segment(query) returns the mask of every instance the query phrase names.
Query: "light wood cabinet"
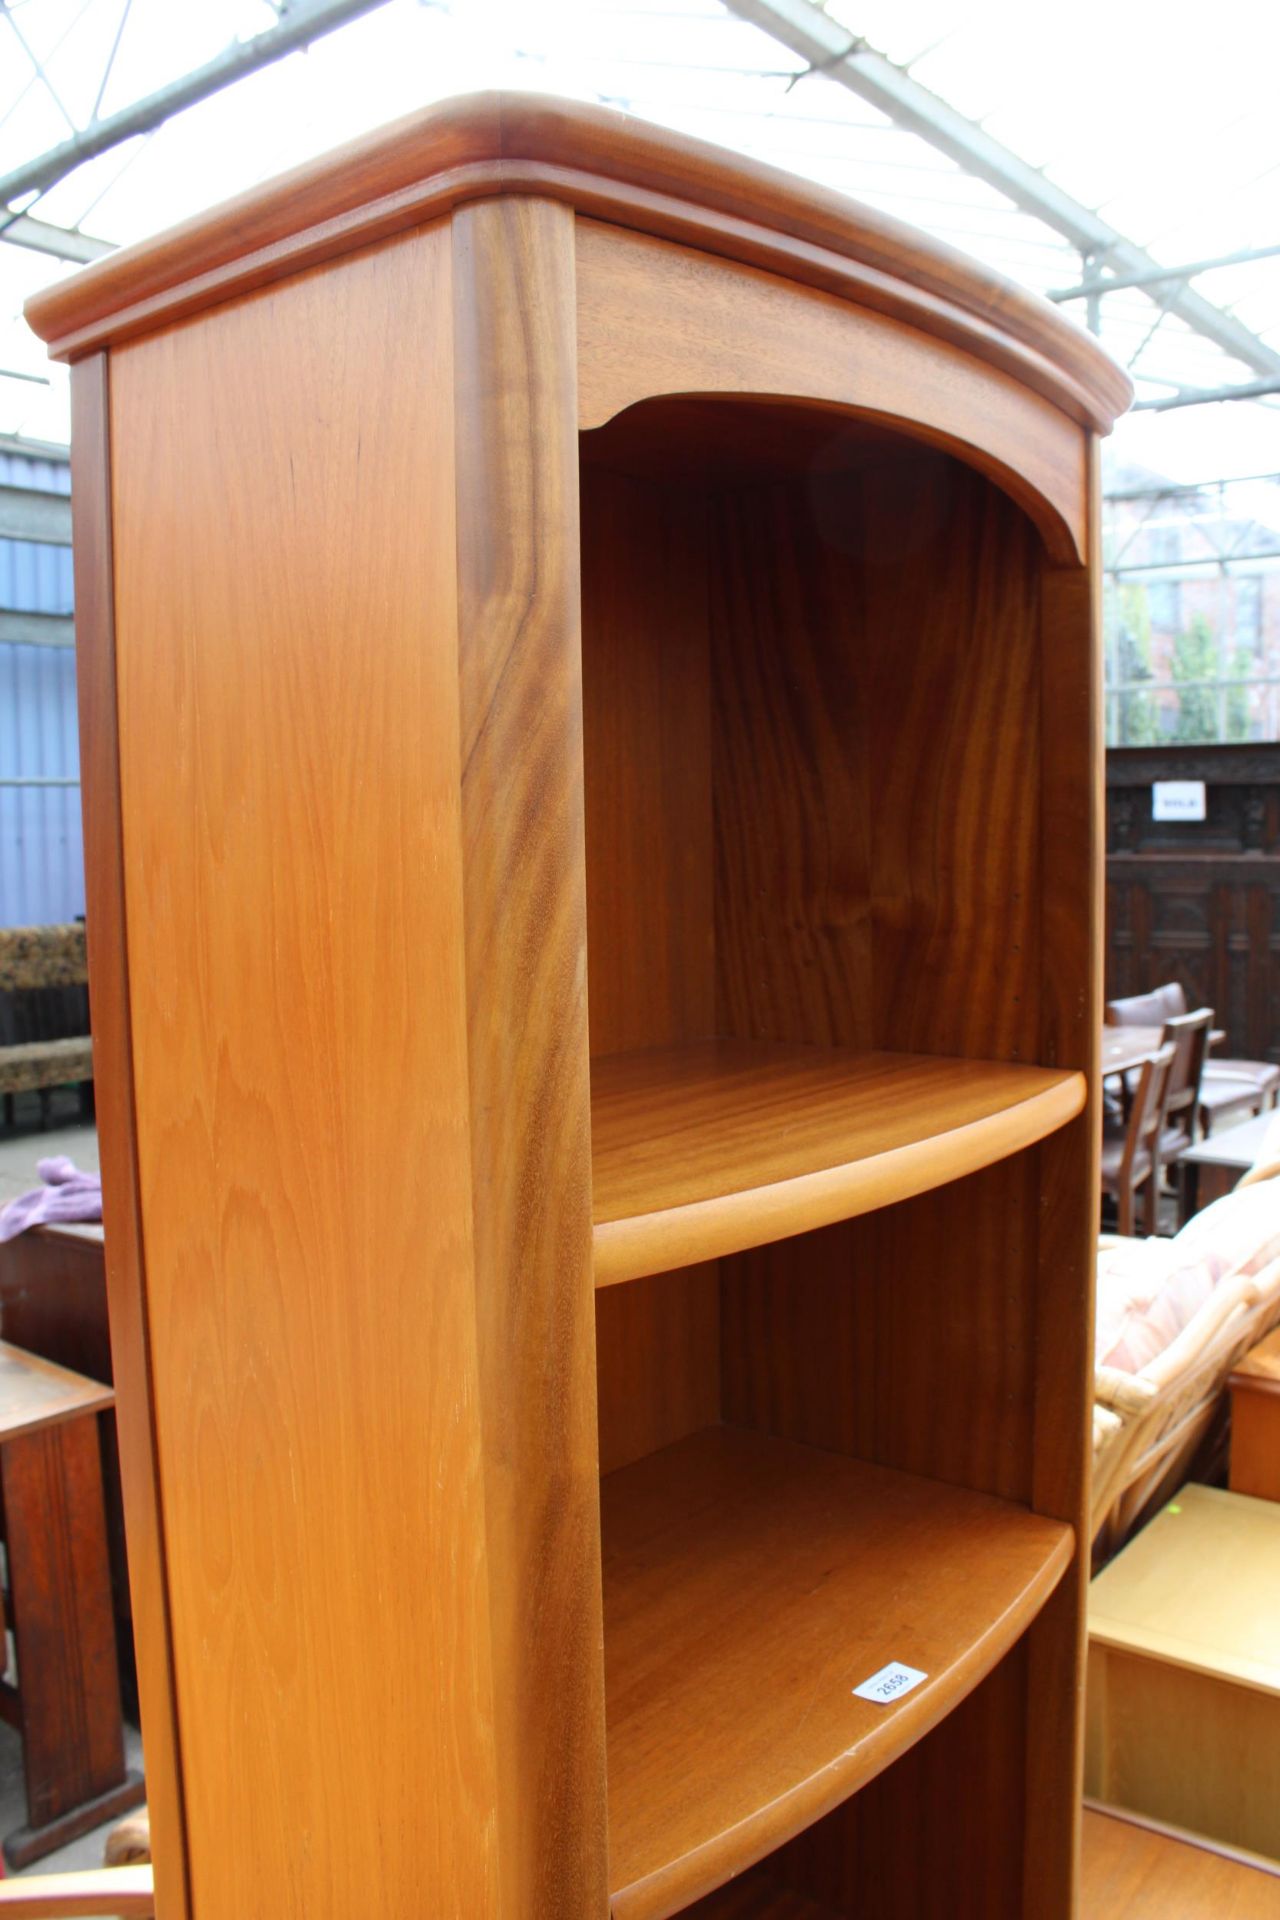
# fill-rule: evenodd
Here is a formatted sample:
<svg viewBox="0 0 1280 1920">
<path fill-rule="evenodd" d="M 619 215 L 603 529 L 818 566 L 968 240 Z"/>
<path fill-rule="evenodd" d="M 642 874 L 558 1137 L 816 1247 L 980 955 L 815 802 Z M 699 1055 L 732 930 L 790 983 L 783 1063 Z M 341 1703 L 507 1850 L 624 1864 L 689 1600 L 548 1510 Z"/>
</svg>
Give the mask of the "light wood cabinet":
<svg viewBox="0 0 1280 1920">
<path fill-rule="evenodd" d="M 868 210 L 740 160 L 593 108 L 489 96 L 432 110 L 89 271 L 32 304 L 33 324 L 74 367 L 78 630 L 111 1302 L 162 1920 L 284 1914 L 651 1920 L 735 1895 L 751 1913 L 1066 1920 L 1076 1897 L 1099 996 L 1099 766 L 1094 440 L 1128 399 L 1124 376 L 1051 310 Z M 924 1676 L 880 1703 L 855 1690 L 893 1662 Z"/>
</svg>

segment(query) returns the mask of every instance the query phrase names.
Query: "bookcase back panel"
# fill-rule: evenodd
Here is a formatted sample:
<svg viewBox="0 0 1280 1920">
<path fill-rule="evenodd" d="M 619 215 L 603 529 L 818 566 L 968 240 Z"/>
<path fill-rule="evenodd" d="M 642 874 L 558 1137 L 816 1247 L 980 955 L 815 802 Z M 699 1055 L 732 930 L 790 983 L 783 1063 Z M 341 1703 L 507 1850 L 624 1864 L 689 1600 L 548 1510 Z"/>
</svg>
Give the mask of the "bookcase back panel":
<svg viewBox="0 0 1280 1920">
<path fill-rule="evenodd" d="M 1033 525 L 995 484 L 952 457 L 824 409 L 707 399 L 646 403 L 582 439 L 583 650 L 591 1048 L 597 1054 L 709 1036 L 1036 1062 L 1040 1043 L 1040 603 L 1044 548 Z"/>
<path fill-rule="evenodd" d="M 599 1418 L 600 1471 L 603 1475 L 721 1421 L 720 1290 L 719 1263 L 711 1262 L 599 1290 L 596 1294 L 596 1339 Z"/>
<path fill-rule="evenodd" d="M 887 1048 L 1036 1062 L 1040 1036 L 1040 542 L 1026 518 L 998 489 L 954 460 L 933 456 L 893 464 L 864 487 L 866 621 L 874 642 L 869 649 L 872 885 L 875 909 L 876 1042 Z"/>
<path fill-rule="evenodd" d="M 858 482 L 815 469 L 779 482 L 716 489 L 711 511 L 710 616 L 715 720 L 716 936 L 719 1030 L 737 1038 L 870 1048 L 875 1045 L 870 848 L 871 789 L 866 664 L 875 639 L 867 627 L 860 567 L 862 541 Z"/>
<path fill-rule="evenodd" d="M 1031 1497 L 1034 1371 L 1037 1153 L 1034 1149 L 906 1203 L 721 1261 L 723 1404 L 727 1421 L 1024 1503 Z"/>
</svg>

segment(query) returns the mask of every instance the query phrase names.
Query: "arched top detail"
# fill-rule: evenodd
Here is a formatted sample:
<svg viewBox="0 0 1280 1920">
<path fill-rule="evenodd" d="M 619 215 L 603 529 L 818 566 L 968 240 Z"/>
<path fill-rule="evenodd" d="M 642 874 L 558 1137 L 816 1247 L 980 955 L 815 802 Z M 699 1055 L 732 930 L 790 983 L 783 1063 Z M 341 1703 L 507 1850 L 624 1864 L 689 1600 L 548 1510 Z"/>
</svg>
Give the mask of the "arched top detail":
<svg viewBox="0 0 1280 1920">
<path fill-rule="evenodd" d="M 861 204 L 778 170 L 610 110 L 536 96 L 485 93 L 435 105 L 265 184 L 162 234 L 104 259 L 29 301 L 26 317 L 59 357 L 71 358 L 444 213 L 465 202 L 505 195 L 535 195 L 567 202 L 592 219 L 684 243 L 854 300 L 962 347 L 1040 391 L 1079 421 L 1105 432 L 1131 399 L 1131 383 L 1097 343 L 1049 305 L 948 248 Z"/>
<path fill-rule="evenodd" d="M 1086 559 L 1088 531 L 1088 440 L 1081 427 L 1044 396 L 988 362 L 865 308 L 693 250 L 580 221 L 577 247 L 579 428 L 593 430 L 642 401 L 694 395 L 822 407 L 942 448 L 992 478 L 1033 519 L 1055 564 L 1077 564 Z"/>
</svg>

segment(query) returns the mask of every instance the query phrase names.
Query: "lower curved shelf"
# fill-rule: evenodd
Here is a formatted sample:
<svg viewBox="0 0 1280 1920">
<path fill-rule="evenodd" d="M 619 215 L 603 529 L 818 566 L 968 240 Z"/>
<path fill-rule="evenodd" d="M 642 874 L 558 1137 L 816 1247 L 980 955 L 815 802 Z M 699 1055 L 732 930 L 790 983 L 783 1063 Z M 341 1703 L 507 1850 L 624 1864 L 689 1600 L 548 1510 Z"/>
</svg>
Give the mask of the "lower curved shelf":
<svg viewBox="0 0 1280 1920">
<path fill-rule="evenodd" d="M 923 1736 L 989 1672 L 1039 1611 L 1072 1558 L 1073 1530 L 1008 1502 L 750 1432 L 715 1427 L 608 1476 L 602 1482 L 610 1863 L 613 1920 L 661 1920 L 715 1889 L 843 1801 Z M 888 1706 L 858 1698 L 853 1690 L 893 1661 L 928 1676 Z"/>
</svg>

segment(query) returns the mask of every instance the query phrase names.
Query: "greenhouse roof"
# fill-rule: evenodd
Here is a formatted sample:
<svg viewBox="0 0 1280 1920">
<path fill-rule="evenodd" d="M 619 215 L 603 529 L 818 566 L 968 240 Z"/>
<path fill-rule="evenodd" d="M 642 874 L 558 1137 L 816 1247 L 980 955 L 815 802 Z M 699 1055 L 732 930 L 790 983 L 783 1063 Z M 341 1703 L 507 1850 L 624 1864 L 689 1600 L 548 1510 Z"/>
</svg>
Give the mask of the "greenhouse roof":
<svg viewBox="0 0 1280 1920">
<path fill-rule="evenodd" d="M 1059 295 L 1108 277 L 1142 283 L 1060 302 L 1083 325 L 1092 314 L 1104 342 L 1135 378 L 1141 410 L 1122 426 L 1126 458 L 1181 479 L 1280 468 L 1280 152 L 1273 94 L 1280 58 L 1280 9 L 1251 0 L 1224 0 L 1212 10 L 1134 0 L 1125 6 L 1082 0 L 1070 14 L 1007 0 L 829 0 L 595 0 L 391 0 L 342 9 L 322 0 L 212 0 L 177 8 L 167 0 L 7 0 L 0 23 L 0 174 L 13 176 L 242 42 L 314 14 L 355 13 L 342 27 L 65 173 L 37 197 L 5 191 L 13 224 L 0 254 L 0 431 L 56 443 L 68 435 L 65 379 L 20 318 L 25 297 L 75 267 L 22 241 L 50 239 L 67 252 L 136 240 L 424 102 L 481 87 L 528 88 L 606 103 L 819 180 L 921 227 L 1043 295 Z M 1257 399 L 1167 408 L 1190 394 L 1255 387 Z M 1190 277 L 1153 280 L 1154 271 L 1227 259 Z"/>
</svg>

